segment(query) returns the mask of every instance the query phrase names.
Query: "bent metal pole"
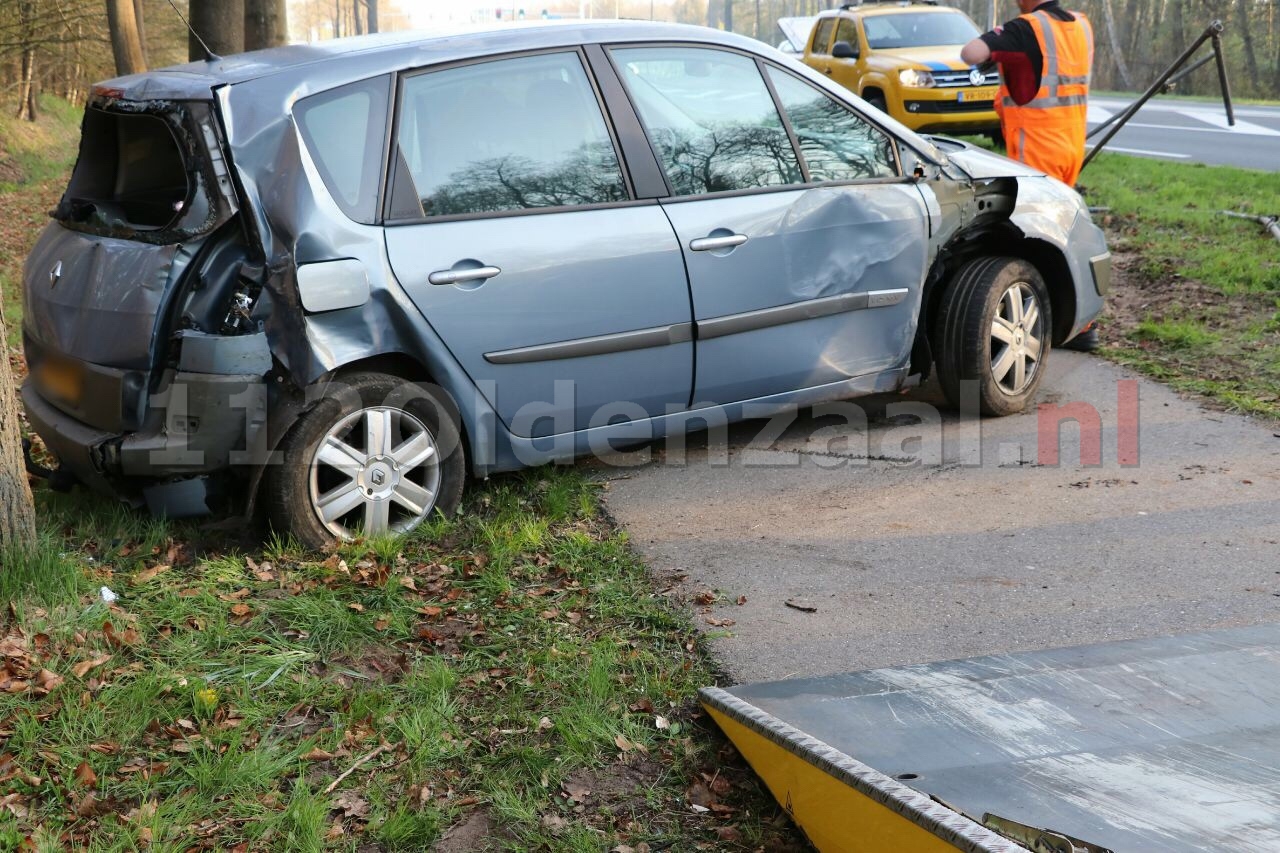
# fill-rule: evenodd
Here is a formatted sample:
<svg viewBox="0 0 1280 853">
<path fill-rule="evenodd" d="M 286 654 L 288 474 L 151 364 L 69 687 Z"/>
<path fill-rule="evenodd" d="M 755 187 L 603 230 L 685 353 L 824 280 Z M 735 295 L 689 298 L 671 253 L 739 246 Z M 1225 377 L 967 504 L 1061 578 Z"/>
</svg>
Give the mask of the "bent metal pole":
<svg viewBox="0 0 1280 853">
<path fill-rule="evenodd" d="M 1159 77 L 1136 101 L 1121 112 L 1087 134 L 1088 139 L 1106 129 L 1106 134 L 1088 153 L 1081 167 L 1082 171 L 1096 155 L 1137 112 L 1149 100 L 1164 87 L 1177 72 L 1204 43 L 1212 39 L 1218 60 L 1219 74 L 1229 125 L 1234 126 L 1234 115 L 1231 105 L 1229 88 L 1226 78 L 1225 67 L 1222 61 L 1220 35 L 1224 28 L 1221 21 L 1213 20 L 1205 30 Z"/>
</svg>

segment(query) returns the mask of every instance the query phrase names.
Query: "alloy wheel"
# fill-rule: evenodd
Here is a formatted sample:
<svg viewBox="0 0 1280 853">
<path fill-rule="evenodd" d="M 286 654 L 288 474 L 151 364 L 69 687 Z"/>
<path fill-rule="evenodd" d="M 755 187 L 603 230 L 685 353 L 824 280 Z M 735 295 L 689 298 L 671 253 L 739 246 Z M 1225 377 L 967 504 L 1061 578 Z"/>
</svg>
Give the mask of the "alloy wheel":
<svg viewBox="0 0 1280 853">
<path fill-rule="evenodd" d="M 1043 320 L 1038 299 L 1028 283 L 1020 282 L 1010 285 L 1001 298 L 991 325 L 991 357 L 990 366 L 992 378 L 1001 391 L 1011 396 L 1019 395 L 1032 383 L 1042 358 Z"/>
<path fill-rule="evenodd" d="M 440 488 L 440 454 L 433 434 L 419 418 L 404 410 L 391 407 L 370 407 L 348 414 L 327 431 L 317 445 L 310 462 L 309 491 L 312 507 L 322 524 L 338 538 L 351 539 L 359 533 L 366 535 L 407 532 L 432 513 Z"/>
</svg>

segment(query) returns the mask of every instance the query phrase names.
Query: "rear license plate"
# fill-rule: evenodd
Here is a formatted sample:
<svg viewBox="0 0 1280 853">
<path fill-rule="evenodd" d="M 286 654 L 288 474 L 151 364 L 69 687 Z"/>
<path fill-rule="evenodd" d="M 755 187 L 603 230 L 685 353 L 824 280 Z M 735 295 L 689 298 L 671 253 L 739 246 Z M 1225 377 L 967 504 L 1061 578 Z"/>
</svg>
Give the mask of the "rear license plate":
<svg viewBox="0 0 1280 853">
<path fill-rule="evenodd" d="M 83 371 L 82 366 L 74 362 L 55 359 L 48 359 L 41 362 L 37 370 L 37 379 L 41 388 L 45 390 L 52 396 L 65 403 L 75 405 L 79 403 L 83 384 Z"/>
<path fill-rule="evenodd" d="M 987 101 L 994 101 L 998 87 L 992 86 L 973 89 L 962 90 L 957 93 L 957 101 L 962 102 Z"/>
</svg>

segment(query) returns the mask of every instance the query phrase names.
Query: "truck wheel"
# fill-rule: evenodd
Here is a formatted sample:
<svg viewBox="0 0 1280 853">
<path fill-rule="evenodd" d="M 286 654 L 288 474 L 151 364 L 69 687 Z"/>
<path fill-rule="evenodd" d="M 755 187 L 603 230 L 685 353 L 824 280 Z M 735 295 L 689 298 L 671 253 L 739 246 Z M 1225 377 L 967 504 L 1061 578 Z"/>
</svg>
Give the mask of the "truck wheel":
<svg viewBox="0 0 1280 853">
<path fill-rule="evenodd" d="M 452 514 L 460 503 L 465 477 L 464 451 L 454 411 L 442 389 L 375 373 L 360 373 L 338 378 L 325 389 L 325 398 L 301 418 L 282 442 L 282 464 L 274 465 L 267 479 L 267 514 L 275 530 L 290 533 L 305 547 L 319 548 L 335 540 L 350 540 L 360 535 L 405 534 L 436 512 Z"/>
<path fill-rule="evenodd" d="M 887 103 L 884 95 L 877 92 L 873 92 L 868 94 L 865 98 L 868 104 L 883 112 L 887 113 Z"/>
<path fill-rule="evenodd" d="M 958 272 L 941 297 L 932 327 L 939 381 L 950 405 L 960 406 L 962 383 L 977 382 L 979 407 L 983 414 L 1002 416 L 1022 411 L 1034 396 L 1043 377 L 1050 346 L 1051 315 L 1047 289 L 1037 269 L 1023 260 L 1004 257 L 983 257 L 968 262 Z"/>
</svg>

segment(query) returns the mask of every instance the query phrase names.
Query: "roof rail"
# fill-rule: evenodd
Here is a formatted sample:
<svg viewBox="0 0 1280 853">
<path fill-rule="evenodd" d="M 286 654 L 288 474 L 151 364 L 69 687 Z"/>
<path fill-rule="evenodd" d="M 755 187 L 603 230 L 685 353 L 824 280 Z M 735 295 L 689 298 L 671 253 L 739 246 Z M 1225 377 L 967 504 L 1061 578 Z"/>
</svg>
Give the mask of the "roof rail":
<svg viewBox="0 0 1280 853">
<path fill-rule="evenodd" d="M 926 5 L 935 6 L 939 5 L 939 0 L 851 0 L 851 2 L 842 3 L 838 8 L 842 10 L 851 10 L 866 5 L 896 5 L 901 6 L 918 5 Z"/>
</svg>

